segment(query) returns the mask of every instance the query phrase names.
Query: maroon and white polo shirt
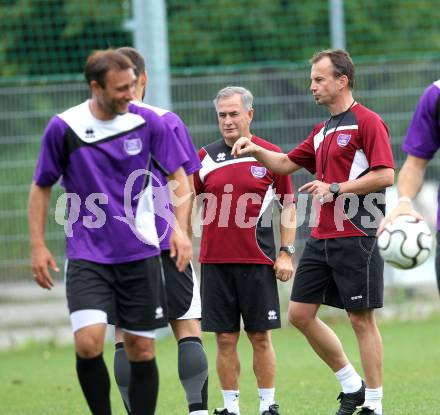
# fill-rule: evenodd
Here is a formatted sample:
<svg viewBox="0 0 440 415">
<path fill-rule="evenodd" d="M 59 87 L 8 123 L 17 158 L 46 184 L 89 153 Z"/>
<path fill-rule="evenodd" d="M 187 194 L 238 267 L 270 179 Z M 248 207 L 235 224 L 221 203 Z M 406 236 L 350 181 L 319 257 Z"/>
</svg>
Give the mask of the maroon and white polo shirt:
<svg viewBox="0 0 440 415">
<path fill-rule="evenodd" d="M 328 120 L 317 125 L 307 139 L 287 155 L 291 160 L 316 175 L 317 179 L 327 183 L 339 183 L 359 178 L 373 169 L 381 167 L 394 168 L 394 163 L 387 126 L 377 114 L 357 102 L 347 111 L 332 117 Z M 359 208 L 355 209 L 355 205 L 349 205 L 357 202 L 346 200 L 344 207 L 335 206 L 335 202 L 327 202 L 322 206 L 318 215 L 316 226 L 312 229 L 311 236 L 320 239 L 340 237 L 375 235 L 378 223 L 374 219 L 378 217 L 376 209 L 383 213 L 385 212 L 384 189 L 377 196 L 371 195 L 358 195 Z"/>
<path fill-rule="evenodd" d="M 204 209 L 200 259 L 201 263 L 230 263 L 273 264 L 276 254 L 272 223 L 272 205 L 274 201 L 281 205 L 294 201 L 292 184 L 289 176 L 280 176 L 267 169 L 253 157 L 242 157 L 235 160 L 231 154 L 231 148 L 221 139 L 201 148 L 198 154 L 203 166 L 194 176 L 195 187 L 199 198 L 203 200 Z M 253 136 L 252 141 L 259 145 L 272 151 L 281 152 L 280 148 L 260 138 Z"/>
</svg>

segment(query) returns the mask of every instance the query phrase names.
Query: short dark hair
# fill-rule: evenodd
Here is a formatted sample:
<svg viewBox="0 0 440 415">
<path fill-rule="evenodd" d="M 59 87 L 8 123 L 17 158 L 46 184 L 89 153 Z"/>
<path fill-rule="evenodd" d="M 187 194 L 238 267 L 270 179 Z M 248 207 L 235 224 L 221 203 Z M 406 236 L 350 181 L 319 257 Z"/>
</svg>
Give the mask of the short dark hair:
<svg viewBox="0 0 440 415">
<path fill-rule="evenodd" d="M 310 61 L 312 65 L 316 63 L 322 59 L 328 57 L 332 63 L 334 68 L 333 75 L 336 79 L 337 78 L 343 75 L 346 75 L 348 79 L 348 84 L 350 89 L 353 89 L 355 84 L 355 67 L 349 53 L 341 49 L 327 49 L 318 52 L 314 54 Z"/>
<path fill-rule="evenodd" d="M 105 88 L 105 80 L 107 72 L 113 69 L 120 70 L 126 70 L 131 68 L 135 72 L 135 67 L 131 60 L 121 53 L 113 49 L 109 49 L 105 50 L 98 50 L 93 52 L 88 58 L 84 70 L 84 74 L 88 84 L 89 84 L 94 80 L 103 88 Z"/>
<path fill-rule="evenodd" d="M 134 65 L 135 67 L 134 69 L 136 77 L 139 77 L 140 74 L 144 73 L 146 69 L 144 57 L 134 48 L 132 47 L 121 47 L 116 50 L 121 53 L 125 56 L 129 58 Z"/>
</svg>

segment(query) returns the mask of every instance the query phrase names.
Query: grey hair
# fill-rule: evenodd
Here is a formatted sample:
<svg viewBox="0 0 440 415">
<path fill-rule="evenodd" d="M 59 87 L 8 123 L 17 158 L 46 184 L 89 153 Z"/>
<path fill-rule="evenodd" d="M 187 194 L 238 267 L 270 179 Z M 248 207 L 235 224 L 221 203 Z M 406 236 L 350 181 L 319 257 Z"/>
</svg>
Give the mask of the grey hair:
<svg viewBox="0 0 440 415">
<path fill-rule="evenodd" d="M 236 94 L 240 95 L 244 106 L 247 110 L 251 110 L 253 107 L 253 96 L 251 92 L 247 89 L 242 87 L 236 86 L 227 86 L 219 91 L 215 99 L 213 100 L 216 110 L 218 110 L 218 102 L 222 99 L 229 98 Z"/>
</svg>

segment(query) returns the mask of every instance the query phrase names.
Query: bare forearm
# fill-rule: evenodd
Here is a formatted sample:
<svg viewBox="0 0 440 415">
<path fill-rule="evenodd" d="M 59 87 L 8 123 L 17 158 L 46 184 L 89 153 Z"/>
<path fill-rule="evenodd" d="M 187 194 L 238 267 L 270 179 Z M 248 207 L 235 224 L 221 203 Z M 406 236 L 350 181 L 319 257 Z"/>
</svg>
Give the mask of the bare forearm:
<svg viewBox="0 0 440 415">
<path fill-rule="evenodd" d="M 383 168 L 381 169 L 373 170 L 368 173 L 360 178 L 355 180 L 351 180 L 346 182 L 340 183 L 341 189 L 340 193 L 349 193 L 363 195 L 375 192 L 382 190 L 387 187 L 393 185 L 394 181 L 394 170 L 390 168 Z"/>
<path fill-rule="evenodd" d="M 418 193 L 422 186 L 428 160 L 423 159 L 410 155 L 409 154 L 398 175 L 398 185 L 399 203 L 390 211 L 381 223 L 376 234 L 378 235 L 382 232 L 387 224 L 392 222 L 400 215 L 411 215 L 419 219 L 424 219 L 421 215 L 412 208 L 411 201 Z"/>
<path fill-rule="evenodd" d="M 45 231 L 45 226 L 49 209 L 51 193 L 51 187 L 41 187 L 32 182 L 28 204 L 28 222 L 31 246 L 36 246 L 45 245 L 45 241 L 44 237 Z"/>
<path fill-rule="evenodd" d="M 280 223 L 280 241 L 282 246 L 292 245 L 294 243 L 296 235 L 296 208 L 294 204 L 290 204 L 283 208 L 281 212 Z"/>
<path fill-rule="evenodd" d="M 178 202 L 173 204 L 174 212 L 177 224 L 182 231 L 187 232 L 189 227 L 190 219 L 190 215 L 192 203 L 192 198 L 189 181 L 183 169 L 184 168 L 180 168 L 168 177 L 171 180 L 175 180 L 178 184 L 174 190 L 173 199 Z"/>
<path fill-rule="evenodd" d="M 281 153 L 276 152 L 265 149 L 257 145 L 254 153 L 254 157 L 260 162 L 264 165 L 270 170 L 277 174 L 286 175 L 290 174 L 302 167 L 293 162 L 288 158 L 287 154 Z"/>
<path fill-rule="evenodd" d="M 417 163 L 411 162 L 414 160 L 408 159 L 402 167 L 398 176 L 398 192 L 399 196 L 409 197 L 407 198 L 413 199 L 421 189 L 423 181 L 426 168 L 427 161 L 421 161 Z"/>
</svg>

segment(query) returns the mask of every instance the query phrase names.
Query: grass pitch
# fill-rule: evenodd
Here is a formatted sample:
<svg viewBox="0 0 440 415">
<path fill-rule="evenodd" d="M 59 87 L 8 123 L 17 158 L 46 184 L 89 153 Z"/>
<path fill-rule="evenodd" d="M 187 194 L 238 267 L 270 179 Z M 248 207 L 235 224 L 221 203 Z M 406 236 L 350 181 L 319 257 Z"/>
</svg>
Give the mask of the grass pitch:
<svg viewBox="0 0 440 415">
<path fill-rule="evenodd" d="M 76 378 L 74 366 L 74 355 L 72 346 L 60 347 L 49 344 L 42 345 L 30 344 L 24 348 L 0 353 L 0 415 L 83 415 L 89 413 Z M 384 392 L 384 408 L 387 415 L 440 414 L 440 397 L 438 390 L 440 383 L 440 315 L 424 321 L 383 323 L 381 327 L 385 349 Z M 277 354 L 278 366 L 276 395 L 283 415 L 317 415 L 334 414 L 337 407 L 336 397 L 339 392 L 339 386 L 332 373 L 314 354 L 300 333 L 291 328 L 274 331 L 273 339 Z M 157 346 L 160 375 L 160 390 L 157 415 L 183 415 L 187 413 L 184 393 L 177 377 L 177 357 L 175 341 L 170 337 L 159 341 Z M 242 415 L 258 415 L 258 401 L 249 342 L 244 332 L 239 345 L 241 360 L 240 404 Z M 209 401 L 209 410 L 223 405 L 215 369 L 215 343 L 213 335 L 204 335 L 204 342 L 210 364 Z M 340 323 L 332 325 L 340 337 L 353 364 L 360 370 L 356 340 L 348 323 Z M 112 396 L 113 414 L 125 415 L 117 388 L 112 377 Z M 113 347 L 109 344 L 105 355 L 111 377 L 113 376 L 112 364 Z"/>
</svg>

